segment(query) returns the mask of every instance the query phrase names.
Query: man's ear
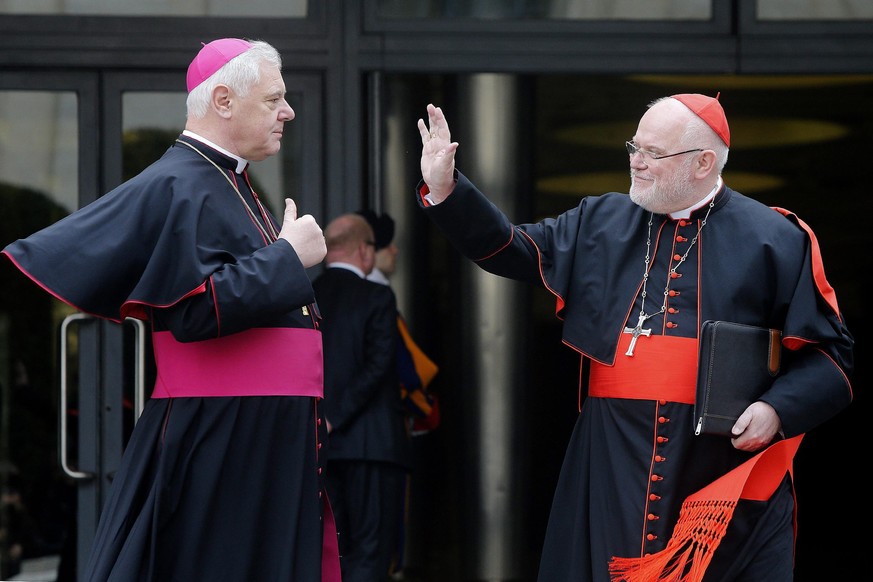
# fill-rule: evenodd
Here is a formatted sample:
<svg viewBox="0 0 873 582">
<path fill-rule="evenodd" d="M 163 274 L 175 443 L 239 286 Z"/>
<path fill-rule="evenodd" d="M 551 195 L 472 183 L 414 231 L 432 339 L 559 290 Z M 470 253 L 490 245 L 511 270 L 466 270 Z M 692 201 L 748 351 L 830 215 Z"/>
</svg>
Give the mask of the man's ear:
<svg viewBox="0 0 873 582">
<path fill-rule="evenodd" d="M 231 92 L 227 86 L 219 84 L 213 90 L 211 104 L 214 110 L 221 116 L 226 118 L 231 115 L 232 96 Z"/>
<path fill-rule="evenodd" d="M 714 151 L 709 150 L 705 150 L 698 157 L 695 173 L 698 178 L 704 178 L 712 172 L 717 170 L 717 159 Z"/>
</svg>

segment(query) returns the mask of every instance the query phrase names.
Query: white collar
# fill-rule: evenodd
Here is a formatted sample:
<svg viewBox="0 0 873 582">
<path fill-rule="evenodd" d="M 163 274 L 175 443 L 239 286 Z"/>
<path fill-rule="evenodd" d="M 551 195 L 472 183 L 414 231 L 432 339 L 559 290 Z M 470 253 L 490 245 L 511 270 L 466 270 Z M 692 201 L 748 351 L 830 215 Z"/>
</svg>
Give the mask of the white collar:
<svg viewBox="0 0 873 582">
<path fill-rule="evenodd" d="M 209 146 L 227 156 L 237 161 L 237 167 L 235 171 L 237 174 L 241 174 L 246 168 L 249 163 L 248 161 L 230 152 L 207 139 L 191 131 L 186 129 L 182 133 L 190 138 L 195 139 Z"/>
<path fill-rule="evenodd" d="M 692 212 L 704 206 L 709 203 L 719 190 L 723 184 L 722 176 L 719 174 L 717 182 L 713 189 L 702 199 L 693 205 L 687 208 L 673 213 L 669 213 L 668 216 L 672 219 L 685 219 L 690 217 Z"/>
</svg>

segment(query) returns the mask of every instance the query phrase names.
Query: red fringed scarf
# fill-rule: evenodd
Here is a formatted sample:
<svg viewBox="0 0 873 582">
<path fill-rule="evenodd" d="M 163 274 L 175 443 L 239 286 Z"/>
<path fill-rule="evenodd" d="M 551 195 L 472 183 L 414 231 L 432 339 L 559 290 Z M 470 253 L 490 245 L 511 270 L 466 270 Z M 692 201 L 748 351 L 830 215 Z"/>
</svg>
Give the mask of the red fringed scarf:
<svg viewBox="0 0 873 582">
<path fill-rule="evenodd" d="M 687 498 L 683 503 L 678 520 L 670 540 L 663 551 L 640 558 L 627 558 L 613 557 L 609 565 L 612 582 L 700 582 L 711 560 L 727 529 L 739 498 L 762 501 L 769 499 L 781 482 L 786 471 L 792 471 L 792 462 L 803 435 L 799 435 L 772 445 L 732 471 Z"/>
</svg>

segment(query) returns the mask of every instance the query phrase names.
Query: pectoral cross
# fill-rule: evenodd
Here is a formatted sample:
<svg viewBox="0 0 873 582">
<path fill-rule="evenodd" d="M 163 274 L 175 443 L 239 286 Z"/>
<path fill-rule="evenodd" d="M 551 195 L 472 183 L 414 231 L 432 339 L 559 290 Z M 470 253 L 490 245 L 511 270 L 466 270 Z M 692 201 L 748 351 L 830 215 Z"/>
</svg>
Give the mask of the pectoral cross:
<svg viewBox="0 0 873 582">
<path fill-rule="evenodd" d="M 626 327 L 624 329 L 624 333 L 630 333 L 632 336 L 628 349 L 625 355 L 630 357 L 634 356 L 633 351 L 638 338 L 642 335 L 647 337 L 651 335 L 651 329 L 642 329 L 642 325 L 646 319 L 646 315 L 641 313 L 637 324 L 634 328 Z"/>
</svg>

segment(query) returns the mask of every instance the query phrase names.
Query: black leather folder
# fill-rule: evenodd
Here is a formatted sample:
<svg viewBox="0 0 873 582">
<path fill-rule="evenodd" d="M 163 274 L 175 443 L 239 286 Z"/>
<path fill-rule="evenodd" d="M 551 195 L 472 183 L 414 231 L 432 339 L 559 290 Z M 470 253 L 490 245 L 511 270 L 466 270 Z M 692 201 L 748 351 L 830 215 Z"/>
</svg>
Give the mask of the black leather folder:
<svg viewBox="0 0 873 582">
<path fill-rule="evenodd" d="M 702 325 L 699 344 L 698 369 L 694 410 L 695 425 L 694 430 L 696 435 L 705 434 L 731 436 L 731 429 L 742 412 L 768 389 L 778 375 L 781 361 L 781 330 L 772 329 L 724 321 L 707 320 Z"/>
</svg>

